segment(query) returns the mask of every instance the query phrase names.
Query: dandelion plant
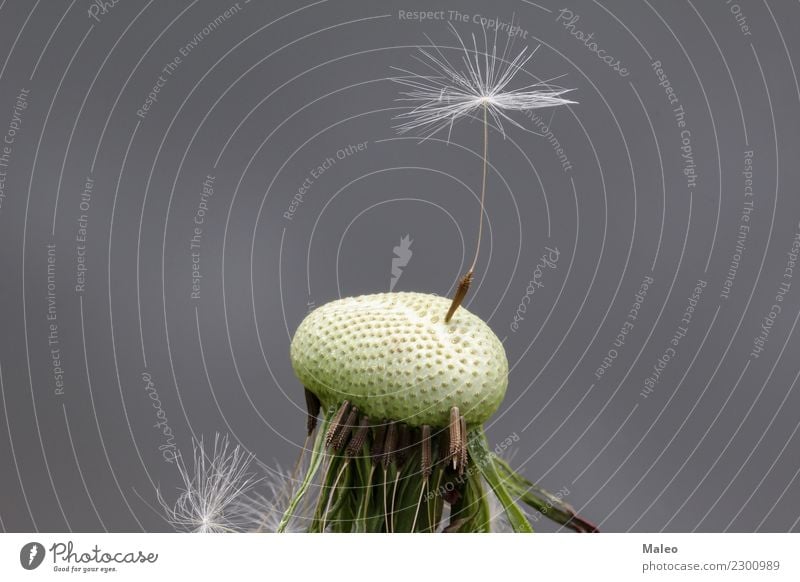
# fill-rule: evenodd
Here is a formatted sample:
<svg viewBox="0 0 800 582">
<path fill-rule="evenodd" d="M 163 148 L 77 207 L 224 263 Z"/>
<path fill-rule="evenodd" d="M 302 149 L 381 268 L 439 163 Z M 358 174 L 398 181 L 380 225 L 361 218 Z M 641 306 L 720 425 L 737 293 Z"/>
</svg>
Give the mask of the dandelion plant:
<svg viewBox="0 0 800 582">
<path fill-rule="evenodd" d="M 463 307 L 459 309 L 473 279 L 481 243 L 488 168 L 489 130 L 493 127 L 505 136 L 504 122 L 522 128 L 509 113 L 573 103 L 563 97 L 567 90 L 542 81 L 511 90 L 512 82 L 536 52 L 526 49 L 513 56 L 510 36 L 498 55 L 496 30 L 491 47 L 484 29 L 482 51 L 474 35 L 469 49 L 453 26 L 459 59 L 452 61 L 441 47 L 420 48 L 416 60 L 426 68 L 424 74 L 398 68 L 402 75 L 393 79 L 404 87 L 400 100 L 412 106 L 397 117 L 399 133 L 418 133 L 423 140 L 447 128 L 449 143 L 454 122 L 467 117 L 481 119 L 483 132 L 482 178 L 476 251 L 471 266 L 460 281 L 453 300 L 430 294 L 390 292 L 340 299 L 318 307 L 303 320 L 292 339 L 290 353 L 293 369 L 304 387 L 307 410 L 307 443 L 313 439 L 307 464 L 296 485 L 277 530 L 300 529 L 311 532 L 490 532 L 493 500 L 499 501 L 511 530 L 518 532 L 533 531 L 521 502 L 576 531 L 596 531 L 593 525 L 577 516 L 570 506 L 523 478 L 492 452 L 482 427 L 503 401 L 508 382 L 508 362 L 502 343 L 483 320 Z M 310 495 L 317 498 L 310 513 L 299 510 Z"/>
<path fill-rule="evenodd" d="M 157 495 L 168 520 L 179 529 L 201 532 L 240 531 L 377 532 L 486 532 L 502 528 L 521 533 L 533 531 L 524 505 L 577 532 L 597 531 L 594 525 L 576 515 L 571 506 L 518 474 L 492 451 L 482 426 L 501 405 L 508 385 L 508 362 L 503 344 L 483 320 L 461 305 L 474 276 L 481 244 L 488 169 L 489 128 L 494 128 L 505 137 L 504 123 L 523 128 L 509 113 L 573 103 L 563 97 L 567 90 L 542 81 L 511 90 L 512 83 L 535 53 L 526 48 L 514 55 L 510 35 L 500 55 L 497 50 L 497 29 L 491 47 L 484 29 L 482 51 L 474 35 L 469 49 L 452 25 L 458 59 L 448 57 L 450 49 L 434 46 L 420 48 L 416 60 L 426 68 L 424 74 L 398 68 L 402 75 L 393 79 L 405 87 L 399 100 L 412 106 L 396 117 L 398 132 L 420 134 L 422 141 L 447 128 L 449 142 L 455 122 L 466 117 L 482 121 L 483 145 L 479 224 L 474 258 L 452 299 L 425 293 L 391 292 L 344 298 L 330 302 L 309 313 L 295 332 L 290 349 L 291 364 L 304 389 L 307 410 L 306 443 L 293 471 L 257 479 L 250 473 L 252 455 L 218 438 L 209 457 L 201 443 L 195 445 L 193 472 L 178 458 L 183 487 L 174 507 Z M 497 508 L 502 509 L 504 527 L 497 528 Z M 255 490 L 255 484 L 266 484 L 266 495 Z"/>
</svg>

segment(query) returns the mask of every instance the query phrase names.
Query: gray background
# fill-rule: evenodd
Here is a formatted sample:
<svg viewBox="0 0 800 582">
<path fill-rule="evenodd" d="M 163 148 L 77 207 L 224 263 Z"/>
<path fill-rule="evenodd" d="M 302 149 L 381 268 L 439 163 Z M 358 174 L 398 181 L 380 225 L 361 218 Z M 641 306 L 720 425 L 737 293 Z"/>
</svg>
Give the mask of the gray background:
<svg viewBox="0 0 800 582">
<path fill-rule="evenodd" d="M 418 23 L 400 18 L 400 10 L 458 10 L 471 20 L 457 25 L 463 35 L 480 32 L 473 15 L 519 21 L 528 38 L 517 38 L 517 47 L 542 45 L 522 76 L 560 79 L 581 104 L 542 113 L 573 166 L 564 172 L 550 144 L 523 115 L 526 129 L 491 135 L 487 236 L 469 305 L 504 339 L 512 369 L 507 400 L 488 426 L 490 442 L 518 436 L 514 464 L 609 531 L 787 531 L 800 529 L 798 342 L 800 280 L 792 282 L 760 358 L 749 355 L 777 293 L 800 218 L 797 190 L 800 91 L 792 63 L 800 60 L 800 5 L 794 2 L 523 2 L 247 2 L 208 36 L 201 29 L 230 6 L 225 2 L 120 2 L 92 20 L 89 2 L 7 0 L 0 2 L 0 133 L 6 134 L 20 89 L 31 91 L 10 158 L 0 219 L 0 527 L 8 531 L 137 531 L 169 528 L 152 509 L 157 484 L 170 497 L 179 480 L 159 449 L 166 442 L 142 376 L 149 373 L 177 448 L 189 453 L 193 437 L 228 433 L 269 466 L 292 463 L 305 436 L 302 392 L 289 367 L 288 340 L 308 308 L 340 296 L 389 290 L 393 248 L 408 233 L 413 254 L 395 288 L 447 294 L 473 251 L 480 172 L 480 125 L 463 121 L 450 143 L 396 138 L 391 119 L 399 110 L 391 66 L 411 66 L 416 44 L 453 45 L 445 20 Z M 744 151 L 753 150 L 754 206 L 750 228 L 729 300 L 719 297 L 735 249 L 744 198 Z M 640 396 L 646 378 L 669 344 L 698 278 L 708 282 L 687 333 L 649 398 Z M 659 59 L 683 106 L 698 176 L 696 188 L 687 188 L 680 131 L 651 64 Z M 47 244 L 56 244 L 54 296 L 65 388 L 57 395 L 48 340 Z M 594 375 L 623 323 L 643 277 L 655 278 L 637 321 L 613 365 L 599 381 Z M 189 244 L 203 180 L 216 177 L 200 245 L 201 298 L 191 299 L 192 262 Z M 367 148 L 336 163 L 315 181 L 290 221 L 283 215 L 309 171 L 340 149 L 362 141 Z M 517 332 L 509 327 L 546 245 L 560 250 L 558 267 L 546 271 Z M 562 7 L 581 17 L 572 23 L 630 70 L 625 78 L 608 67 L 558 20 Z M 144 120 L 136 116 L 164 66 L 199 33 L 203 37 L 168 79 Z M 75 292 L 79 215 L 88 215 L 86 290 Z M 95 180 L 89 211 L 79 208 L 87 175 Z M 556 529 L 539 519 L 539 530 Z"/>
</svg>

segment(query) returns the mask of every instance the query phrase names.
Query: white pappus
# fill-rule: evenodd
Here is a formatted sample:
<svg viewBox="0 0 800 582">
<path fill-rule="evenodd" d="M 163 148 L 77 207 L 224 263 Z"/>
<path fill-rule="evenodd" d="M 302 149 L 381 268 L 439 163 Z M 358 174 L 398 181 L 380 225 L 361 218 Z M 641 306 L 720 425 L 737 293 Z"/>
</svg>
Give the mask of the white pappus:
<svg viewBox="0 0 800 582">
<path fill-rule="evenodd" d="M 422 73 L 393 67 L 404 75 L 391 78 L 406 88 L 397 101 L 409 103 L 413 108 L 396 116 L 398 133 L 420 132 L 425 139 L 447 127 L 451 132 L 454 122 L 463 117 L 468 117 L 484 108 L 500 132 L 505 136 L 503 121 L 525 129 L 506 113 L 578 103 L 562 96 L 572 90 L 551 84 L 559 77 L 526 85 L 515 89 L 508 89 L 509 85 L 535 54 L 539 47 L 531 49 L 527 46 L 513 56 L 513 43 L 510 35 L 498 56 L 497 29 L 490 47 L 485 27 L 483 31 L 484 49 L 479 48 L 476 36 L 472 34 L 472 47 L 468 47 L 454 26 L 448 24 L 457 41 L 460 57 L 455 63 L 428 37 L 430 48 L 418 47 L 419 54 L 414 58 L 428 70 Z"/>
</svg>

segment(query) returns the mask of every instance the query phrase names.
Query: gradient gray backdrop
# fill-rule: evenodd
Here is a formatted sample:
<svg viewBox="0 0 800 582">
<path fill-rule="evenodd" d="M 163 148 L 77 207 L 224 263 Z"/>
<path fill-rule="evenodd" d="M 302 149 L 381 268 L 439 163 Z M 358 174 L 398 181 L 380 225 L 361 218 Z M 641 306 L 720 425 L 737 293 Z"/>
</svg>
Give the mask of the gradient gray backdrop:
<svg viewBox="0 0 800 582">
<path fill-rule="evenodd" d="M 787 531 L 800 529 L 799 349 L 800 271 L 783 276 L 799 226 L 800 91 L 792 62 L 800 62 L 800 4 L 787 1 L 495 1 L 290 2 L 120 1 L 101 10 L 89 1 L 0 1 L 0 136 L 14 132 L 0 206 L 0 527 L 8 531 L 163 530 L 169 527 L 152 509 L 157 485 L 171 500 L 179 481 L 168 451 L 191 452 L 192 438 L 227 433 L 269 466 L 292 464 L 304 437 L 303 397 L 287 357 L 291 334 L 310 307 L 341 296 L 389 290 L 394 247 L 409 234 L 412 255 L 393 289 L 448 294 L 474 248 L 480 174 L 480 125 L 463 121 L 447 142 L 398 138 L 391 120 L 401 109 L 391 67 L 414 67 L 415 45 L 454 46 L 448 19 L 466 36 L 480 31 L 476 16 L 519 21 L 518 46 L 540 47 L 518 81 L 557 77 L 581 104 L 517 119 L 525 127 L 491 135 L 487 236 L 469 304 L 504 340 L 512 368 L 508 396 L 487 429 L 492 443 L 517 436 L 514 464 L 608 531 Z M 669 346 L 698 280 L 707 282 L 687 330 L 651 393 L 643 397 L 645 381 Z M 595 376 L 624 323 L 643 278 L 654 278 L 634 325 L 605 375 Z M 558 249 L 557 267 L 545 269 L 515 330 L 512 324 L 546 247 Z M 205 179 L 213 178 L 195 261 L 190 244 Z M 781 306 L 758 358 L 750 354 L 773 305 Z M 289 218 L 291 199 L 313 170 L 318 174 Z M 404 16 L 419 9 L 443 11 L 444 18 L 419 22 Z M 658 60 L 679 102 L 671 105 L 655 69 Z M 734 257 L 741 256 L 728 299 L 720 295 Z M 752 196 L 745 197 L 745 151 L 752 151 Z M 621 61 L 625 76 L 600 60 L 594 47 Z M 164 80 L 151 109 L 137 116 L 161 75 Z M 79 253 L 85 251 L 85 287 L 76 290 Z M 199 299 L 191 297 L 195 266 L 201 275 Z M 89 204 L 81 206 L 87 177 L 94 181 Z M 63 371 L 63 390 L 57 390 L 53 355 Z M 554 151 L 555 138 L 570 163 L 565 170 Z M 742 223 L 750 227 L 739 254 L 736 242 Z M 86 248 L 75 240 L 85 214 Z M 685 127 L 678 126 L 674 107 L 683 106 Z M 775 301 L 782 281 L 791 283 L 781 302 Z M 28 107 L 13 112 L 23 89 Z M 747 200 L 754 202 L 746 223 L 741 216 Z M 336 153 L 362 142 L 362 151 Z M 693 182 L 683 171 L 694 164 Z M 556 529 L 539 519 L 537 529 Z"/>
</svg>

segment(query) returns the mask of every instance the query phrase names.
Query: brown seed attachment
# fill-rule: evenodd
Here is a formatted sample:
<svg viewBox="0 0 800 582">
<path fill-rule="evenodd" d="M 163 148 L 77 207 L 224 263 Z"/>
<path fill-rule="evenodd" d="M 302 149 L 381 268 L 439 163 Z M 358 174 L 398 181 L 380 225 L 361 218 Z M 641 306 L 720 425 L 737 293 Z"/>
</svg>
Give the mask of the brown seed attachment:
<svg viewBox="0 0 800 582">
<path fill-rule="evenodd" d="M 321 408 L 321 403 L 317 396 L 311 391 L 304 387 L 304 392 L 307 410 L 307 433 L 309 437 L 312 434 L 317 425 L 317 418 Z"/>
<path fill-rule="evenodd" d="M 382 457 L 382 462 L 384 469 L 387 469 L 395 459 L 398 439 L 398 431 L 396 422 L 390 422 L 387 428 Z"/>
<path fill-rule="evenodd" d="M 458 468 L 461 454 L 461 425 L 459 409 L 455 406 L 450 409 L 450 416 L 448 440 L 448 461 L 452 461 L 453 470 Z"/>
<path fill-rule="evenodd" d="M 449 439 L 448 435 L 449 431 L 449 427 L 442 429 L 438 429 L 435 436 L 438 440 L 438 461 L 446 466 L 449 459 L 448 455 L 449 449 Z"/>
<path fill-rule="evenodd" d="M 396 463 L 398 468 L 402 468 L 409 456 L 411 448 L 411 429 L 404 423 L 400 423 L 398 430 L 398 443 L 396 453 Z"/>
<path fill-rule="evenodd" d="M 339 451 L 347 442 L 352 432 L 357 426 L 359 412 L 357 407 L 352 407 L 346 419 L 337 432 L 332 443 L 332 447 L 335 451 Z"/>
<path fill-rule="evenodd" d="M 432 473 L 431 427 L 428 425 L 423 425 L 421 431 L 421 470 L 423 475 L 426 479 L 429 478 Z"/>
<path fill-rule="evenodd" d="M 361 420 L 360 424 L 346 448 L 345 453 L 347 457 L 353 457 L 359 454 L 363 447 L 370 429 L 369 418 L 365 415 Z"/>
<path fill-rule="evenodd" d="M 473 280 L 474 274 L 471 269 L 460 281 L 450 307 L 445 317 L 445 323 L 449 322 L 455 312 L 464 300 Z"/>
<path fill-rule="evenodd" d="M 459 475 L 463 475 L 464 472 L 467 465 L 467 457 L 468 453 L 467 442 L 467 430 L 465 417 L 461 416 L 460 419 L 460 446 L 458 467 Z"/>
<path fill-rule="evenodd" d="M 386 431 L 386 424 L 380 424 L 376 426 L 373 442 L 370 453 L 373 463 L 378 464 L 382 457 L 384 449 L 384 443 Z"/>
<path fill-rule="evenodd" d="M 342 423 L 350 407 L 349 401 L 345 400 L 341 405 L 331 421 L 330 425 L 326 434 L 325 443 L 326 448 L 329 448 L 333 443 L 338 433 L 342 428 Z"/>
</svg>

